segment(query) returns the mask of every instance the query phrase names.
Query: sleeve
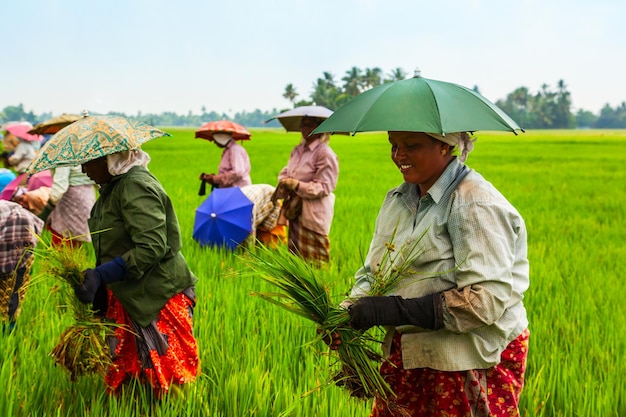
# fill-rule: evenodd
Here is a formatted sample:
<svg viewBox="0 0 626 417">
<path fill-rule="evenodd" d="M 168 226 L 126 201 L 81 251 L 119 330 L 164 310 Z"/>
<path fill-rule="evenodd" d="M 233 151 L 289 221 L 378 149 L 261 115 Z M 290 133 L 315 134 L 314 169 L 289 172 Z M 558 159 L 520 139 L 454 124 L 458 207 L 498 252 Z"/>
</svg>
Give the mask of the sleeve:
<svg viewBox="0 0 626 417">
<path fill-rule="evenodd" d="M 133 243 L 133 247 L 122 256 L 128 268 L 128 279 L 139 279 L 155 265 L 163 259 L 169 249 L 167 239 L 166 197 L 163 190 L 153 184 L 142 184 L 138 180 L 127 184 L 122 196 L 121 211 L 125 228 Z"/>
<path fill-rule="evenodd" d="M 52 188 L 50 192 L 50 200 L 52 204 L 56 205 L 63 196 L 69 187 L 70 167 L 57 167 L 54 171 Z"/>
<path fill-rule="evenodd" d="M 509 304 L 513 290 L 513 270 L 515 259 L 515 251 L 518 229 L 514 226 L 513 214 L 501 205 L 489 203 L 473 203 L 463 207 L 455 208 L 449 222 L 449 233 L 452 243 L 456 263 L 458 267 L 455 271 L 456 288 L 444 291 L 444 321 L 446 328 L 454 332 L 463 333 L 495 323 L 503 314 Z"/>
<path fill-rule="evenodd" d="M 287 166 L 284 166 L 279 173 L 278 178 L 278 182 L 279 182 L 284 179 L 288 178 L 287 171 Z"/>
<path fill-rule="evenodd" d="M 214 181 L 221 187 L 230 187 L 250 172 L 250 165 L 249 158 L 245 149 L 241 146 L 232 146 L 231 148 L 227 149 L 223 156 L 229 159 L 224 165 L 226 169 L 214 176 Z"/>
<path fill-rule="evenodd" d="M 301 181 L 296 193 L 301 197 L 307 199 L 315 199 L 327 196 L 335 190 L 339 171 L 338 159 L 334 153 L 328 151 L 320 154 L 314 163 L 315 169 L 315 175 L 312 181 L 305 182 Z"/>
</svg>

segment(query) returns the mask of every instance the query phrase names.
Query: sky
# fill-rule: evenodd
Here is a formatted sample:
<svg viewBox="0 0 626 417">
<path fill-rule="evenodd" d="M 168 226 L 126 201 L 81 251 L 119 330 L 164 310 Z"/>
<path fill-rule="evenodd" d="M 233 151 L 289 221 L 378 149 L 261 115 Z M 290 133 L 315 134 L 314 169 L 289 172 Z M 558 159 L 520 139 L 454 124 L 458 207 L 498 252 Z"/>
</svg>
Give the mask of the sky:
<svg viewBox="0 0 626 417">
<path fill-rule="evenodd" d="M 597 114 L 606 103 L 615 108 L 626 100 L 626 2 L 622 0 L 438 0 L 434 1 L 412 0 L 121 0 L 92 1 L 76 0 L 0 0 L 0 38 L 5 62 L 0 67 L 0 109 L 21 104 L 28 113 L 80 113 L 84 108 L 93 113 L 122 112 L 128 115 L 169 112 L 201 114 L 203 109 L 231 115 L 241 111 L 285 109 L 292 105 L 283 95 L 286 85 L 293 84 L 301 99 L 309 99 L 315 81 L 329 71 L 338 85 L 350 68 L 379 68 L 386 74 L 399 67 L 411 76 L 418 67 L 423 77 L 460 84 L 470 88 L 477 86 L 482 95 L 494 102 L 522 86 L 534 94 L 545 84 L 555 92 L 558 81 L 562 79 L 571 95 L 574 113 L 580 108 Z"/>
</svg>

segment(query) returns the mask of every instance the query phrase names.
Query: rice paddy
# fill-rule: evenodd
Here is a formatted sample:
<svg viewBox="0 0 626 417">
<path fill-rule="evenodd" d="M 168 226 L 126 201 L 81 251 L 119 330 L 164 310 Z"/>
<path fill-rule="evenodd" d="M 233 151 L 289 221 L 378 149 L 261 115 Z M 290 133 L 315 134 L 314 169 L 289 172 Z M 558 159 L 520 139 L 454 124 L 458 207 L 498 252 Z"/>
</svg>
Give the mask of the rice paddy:
<svg viewBox="0 0 626 417">
<path fill-rule="evenodd" d="M 261 278 L 245 273 L 245 258 L 237 254 L 200 247 L 192 238 L 194 210 L 206 197 L 198 197 L 199 173 L 216 171 L 221 151 L 210 142 L 193 138 L 193 129 L 165 129 L 174 137 L 155 139 L 143 147 L 153 157 L 149 167 L 163 184 L 174 203 L 183 234 L 183 254 L 198 278 L 194 328 L 199 345 L 203 371 L 197 381 L 163 401 L 153 399 L 149 390 L 132 384 L 119 396 L 107 396 L 100 375 L 79 376 L 75 382 L 49 355 L 65 328 L 74 322 L 72 315 L 58 307 L 58 283 L 44 273 L 45 263 L 38 259 L 15 331 L 0 335 L 0 379 L 4 388 L 0 397 L 0 414 L 15 416 L 299 416 L 368 416 L 372 400 L 358 400 L 332 382 L 333 357 L 316 333 L 316 324 L 276 306 L 253 294 L 276 290 Z M 626 306 L 622 276 L 626 266 L 626 131 L 589 131 L 532 131 L 518 136 L 502 133 L 481 133 L 467 163 L 490 181 L 518 208 L 528 224 L 531 286 L 525 297 L 531 333 L 526 383 L 520 406 L 523 416 L 626 416 Z M 331 232 L 331 261 L 323 276 L 333 302 L 340 303 L 351 286 L 353 274 L 362 263 L 369 244 L 377 211 L 388 189 L 400 184 L 401 176 L 390 162 L 388 141 L 382 132 L 332 137 L 331 144 L 340 160 L 340 174 L 336 192 L 335 216 Z M 298 134 L 270 129 L 252 130 L 252 140 L 243 143 L 251 157 L 253 182 L 273 184 L 298 140 Z"/>
</svg>

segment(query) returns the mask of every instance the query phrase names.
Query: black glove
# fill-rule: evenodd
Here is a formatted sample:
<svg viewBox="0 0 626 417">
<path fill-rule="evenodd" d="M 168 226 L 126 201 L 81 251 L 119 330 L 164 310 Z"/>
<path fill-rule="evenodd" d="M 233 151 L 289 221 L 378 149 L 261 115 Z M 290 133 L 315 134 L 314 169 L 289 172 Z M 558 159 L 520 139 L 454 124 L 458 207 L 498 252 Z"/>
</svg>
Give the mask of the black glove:
<svg viewBox="0 0 626 417">
<path fill-rule="evenodd" d="M 349 309 L 351 318 L 350 325 L 357 330 L 366 330 L 374 326 L 390 326 L 413 325 L 428 329 L 436 330 L 443 327 L 443 313 L 441 293 L 434 293 L 422 297 L 405 299 L 398 296 L 373 296 L 359 298 Z"/>
<path fill-rule="evenodd" d="M 122 257 L 117 257 L 110 261 L 98 266 L 94 269 L 88 269 L 84 271 L 84 276 L 85 278 L 82 284 L 74 286 L 74 290 L 75 294 L 80 301 L 84 303 L 93 303 L 95 295 L 101 285 L 124 280 L 127 275 L 127 270 L 126 265 Z"/>
<path fill-rule="evenodd" d="M 52 211 L 54 210 L 55 206 L 49 202 L 47 202 L 42 211 L 38 216 L 39 218 L 45 222 Z"/>
</svg>

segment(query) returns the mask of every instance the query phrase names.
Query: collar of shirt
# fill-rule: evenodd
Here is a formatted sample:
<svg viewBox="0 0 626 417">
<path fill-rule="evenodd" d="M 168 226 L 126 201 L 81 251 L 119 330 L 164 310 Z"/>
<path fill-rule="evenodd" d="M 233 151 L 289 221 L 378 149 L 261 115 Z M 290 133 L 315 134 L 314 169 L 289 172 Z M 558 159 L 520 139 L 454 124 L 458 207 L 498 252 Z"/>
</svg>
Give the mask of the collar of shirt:
<svg viewBox="0 0 626 417">
<path fill-rule="evenodd" d="M 304 139 L 302 139 L 302 140 L 298 147 L 299 148 L 301 152 L 309 151 L 313 151 L 319 146 L 320 146 L 322 142 L 318 139 L 314 140 L 314 141 L 309 143 Z"/>
<path fill-rule="evenodd" d="M 461 172 L 468 169 L 466 165 L 459 161 L 458 158 L 454 158 L 449 164 L 437 180 L 427 192 L 427 195 L 436 203 L 440 201 L 450 186 L 456 183 L 456 180 Z M 415 204 L 419 203 L 418 187 L 414 184 L 405 182 L 396 189 L 395 194 L 402 195 L 405 200 L 410 204 Z"/>
</svg>

